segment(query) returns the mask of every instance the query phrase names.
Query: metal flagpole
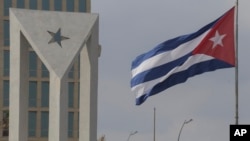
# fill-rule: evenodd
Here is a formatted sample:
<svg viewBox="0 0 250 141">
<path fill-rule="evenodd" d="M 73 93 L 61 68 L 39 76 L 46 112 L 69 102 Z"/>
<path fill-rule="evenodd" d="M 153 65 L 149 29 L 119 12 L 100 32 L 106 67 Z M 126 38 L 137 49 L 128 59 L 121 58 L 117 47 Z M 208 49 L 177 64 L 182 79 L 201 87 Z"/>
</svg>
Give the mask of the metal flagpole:
<svg viewBox="0 0 250 141">
<path fill-rule="evenodd" d="M 154 133 L 153 137 L 153 141 L 155 141 L 155 123 L 156 119 L 155 121 L 156 113 L 156 108 L 154 106 L 154 131 L 153 135 Z"/>
<path fill-rule="evenodd" d="M 235 18 L 236 18 L 235 21 L 236 19 L 235 26 L 235 99 L 236 97 L 235 101 L 236 99 L 235 104 L 236 104 L 235 107 L 235 124 L 238 125 L 239 121 L 239 107 L 238 103 L 239 101 L 238 97 L 239 99 L 238 88 L 238 0 L 236 0 L 235 15 L 236 13 Z"/>
</svg>

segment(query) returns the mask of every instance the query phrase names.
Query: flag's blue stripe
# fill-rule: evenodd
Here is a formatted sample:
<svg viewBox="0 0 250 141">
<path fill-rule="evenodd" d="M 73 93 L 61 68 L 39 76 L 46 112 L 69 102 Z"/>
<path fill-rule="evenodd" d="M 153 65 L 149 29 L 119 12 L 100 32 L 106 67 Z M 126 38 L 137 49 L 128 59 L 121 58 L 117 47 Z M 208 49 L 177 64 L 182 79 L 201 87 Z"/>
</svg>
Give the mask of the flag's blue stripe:
<svg viewBox="0 0 250 141">
<path fill-rule="evenodd" d="M 173 74 L 165 80 L 163 82 L 159 83 L 156 85 L 150 90 L 140 97 L 136 99 L 136 105 L 140 105 L 141 104 L 150 96 L 152 96 L 174 85 L 185 82 L 188 78 L 205 72 L 213 71 L 218 69 L 234 67 L 234 66 L 231 65 L 222 61 L 216 59 L 212 59 L 214 60 L 211 60 L 195 64 L 188 69 L 184 71 L 178 72 L 174 74 Z"/>
<path fill-rule="evenodd" d="M 218 20 L 218 19 L 214 21 L 201 28 L 201 29 L 196 32 L 191 34 L 185 35 L 180 36 L 173 39 L 168 40 L 158 45 L 153 49 L 148 52 L 141 55 L 137 57 L 136 58 L 132 63 L 132 69 L 133 69 L 140 65 L 143 61 L 147 60 L 147 59 L 152 57 L 163 52 L 169 51 L 174 49 L 181 45 L 182 44 L 192 40 L 196 38 L 211 28 Z"/>
<path fill-rule="evenodd" d="M 141 83 L 142 83 L 156 79 L 165 75 L 174 68 L 182 65 L 192 54 L 193 53 L 189 53 L 186 55 L 182 56 L 182 57 L 171 62 L 169 62 L 165 64 L 158 66 L 149 70 L 147 70 L 138 74 L 131 79 L 131 87 L 133 87 Z"/>
</svg>

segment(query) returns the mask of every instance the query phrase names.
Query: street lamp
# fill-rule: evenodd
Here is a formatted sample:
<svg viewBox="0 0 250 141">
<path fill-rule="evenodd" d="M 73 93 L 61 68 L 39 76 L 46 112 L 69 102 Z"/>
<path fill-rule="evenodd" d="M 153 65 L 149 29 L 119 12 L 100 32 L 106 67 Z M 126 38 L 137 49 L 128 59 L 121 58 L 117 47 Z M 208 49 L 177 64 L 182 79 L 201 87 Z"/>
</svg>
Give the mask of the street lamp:
<svg viewBox="0 0 250 141">
<path fill-rule="evenodd" d="M 180 129 L 178 137 L 178 141 L 179 141 L 182 130 L 185 124 L 187 124 L 191 122 L 192 121 L 194 120 L 192 119 L 191 119 L 187 121 L 186 119 L 182 125 L 181 129 Z"/>
<path fill-rule="evenodd" d="M 129 140 L 131 136 L 136 134 L 137 133 L 139 132 L 137 131 L 133 131 L 135 132 L 131 132 L 128 137 L 127 141 L 129 141 Z"/>
</svg>

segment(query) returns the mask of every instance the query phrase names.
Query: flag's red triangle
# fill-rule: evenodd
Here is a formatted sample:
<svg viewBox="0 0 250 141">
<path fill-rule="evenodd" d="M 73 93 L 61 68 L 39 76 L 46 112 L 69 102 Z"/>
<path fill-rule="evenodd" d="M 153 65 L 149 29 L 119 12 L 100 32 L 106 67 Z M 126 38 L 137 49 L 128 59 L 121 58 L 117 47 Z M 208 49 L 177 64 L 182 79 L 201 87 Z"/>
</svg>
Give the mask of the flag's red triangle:
<svg viewBox="0 0 250 141">
<path fill-rule="evenodd" d="M 211 29 L 207 35 L 201 42 L 193 52 L 193 54 L 205 54 L 226 62 L 232 65 L 235 65 L 235 51 L 234 26 L 234 14 L 235 8 L 233 7 L 220 18 Z"/>
</svg>

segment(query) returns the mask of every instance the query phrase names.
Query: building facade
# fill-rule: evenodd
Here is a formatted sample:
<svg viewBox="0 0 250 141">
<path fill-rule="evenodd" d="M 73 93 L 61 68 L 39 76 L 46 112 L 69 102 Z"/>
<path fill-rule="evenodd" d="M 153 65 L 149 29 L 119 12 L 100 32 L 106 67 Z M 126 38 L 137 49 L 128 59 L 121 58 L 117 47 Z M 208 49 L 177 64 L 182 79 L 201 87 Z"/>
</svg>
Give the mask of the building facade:
<svg viewBox="0 0 250 141">
<path fill-rule="evenodd" d="M 47 10 L 57 11 L 80 12 L 90 12 L 90 0 L 1 0 L 0 3 L 0 71 L 0 141 L 7 141 L 8 139 L 9 131 L 8 127 L 9 123 L 9 91 L 12 87 L 9 87 L 9 61 L 10 54 L 9 47 L 10 43 L 9 34 L 9 7 L 30 9 Z M 28 113 L 28 136 L 30 141 L 44 141 L 48 140 L 49 106 L 49 72 L 45 66 L 37 56 L 30 46 L 28 59 L 29 69 L 29 91 L 28 104 L 29 108 Z M 78 140 L 79 132 L 78 122 L 79 120 L 79 61 L 76 61 L 68 75 L 69 80 L 68 85 L 68 106 L 69 110 L 68 115 L 68 136 L 69 140 L 74 141 Z"/>
</svg>

